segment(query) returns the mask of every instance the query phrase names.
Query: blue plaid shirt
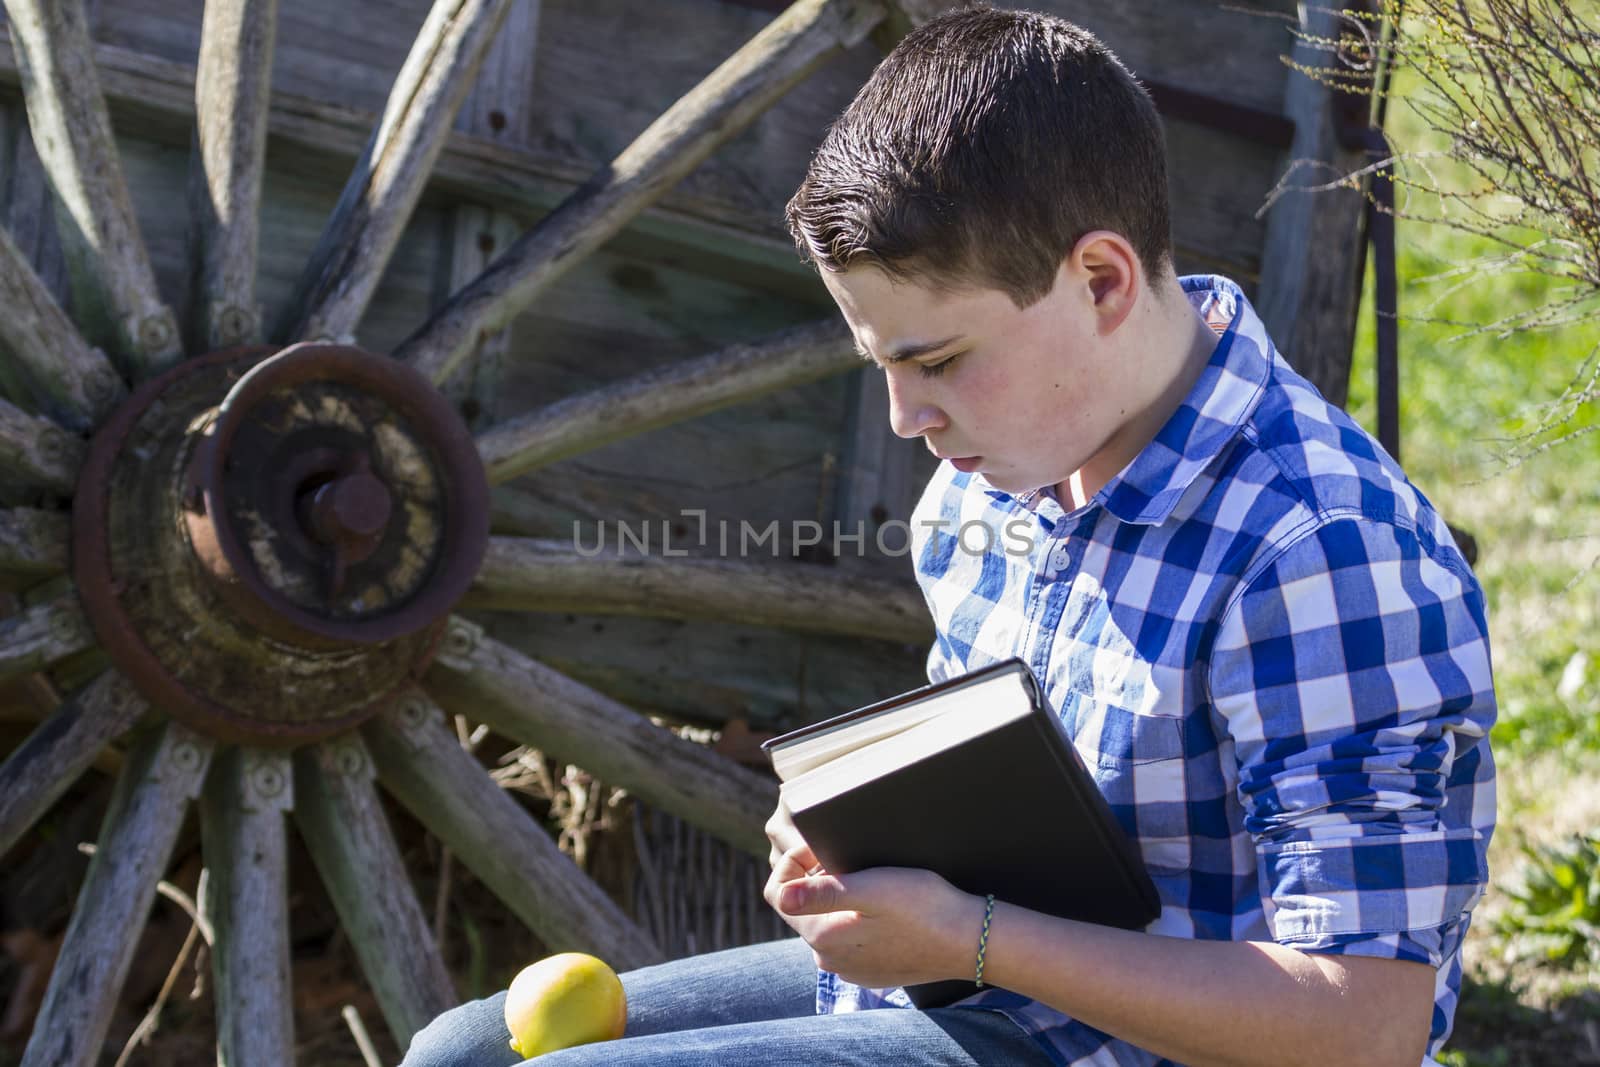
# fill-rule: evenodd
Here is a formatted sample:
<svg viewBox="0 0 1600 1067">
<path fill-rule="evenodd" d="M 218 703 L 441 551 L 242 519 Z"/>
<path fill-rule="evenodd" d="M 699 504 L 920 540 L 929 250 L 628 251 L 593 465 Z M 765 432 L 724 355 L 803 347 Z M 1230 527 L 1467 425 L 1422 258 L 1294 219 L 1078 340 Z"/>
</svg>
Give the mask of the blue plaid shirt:
<svg viewBox="0 0 1600 1067">
<path fill-rule="evenodd" d="M 1494 769 L 1487 738 L 1495 713 L 1483 594 L 1439 516 L 1371 437 L 1286 364 L 1238 287 L 1221 277 L 1188 277 L 1182 287 L 1220 336 L 1214 354 L 1187 399 L 1150 444 L 1085 506 L 1067 513 L 1049 490 L 1017 498 L 942 464 L 913 515 L 916 572 L 938 630 L 927 671 L 935 682 L 1014 655 L 1028 661 L 1121 824 L 1137 843 L 1159 890 L 1163 910 L 1149 932 L 1187 938 L 1274 941 L 1307 951 L 1423 961 L 1438 969 L 1428 1064 L 1448 1036 L 1459 991 L 1461 943 L 1486 879 L 1486 851 L 1495 820 Z M 1004 1012 L 1064 1065 L 1150 1065 L 1169 1062 L 1004 989 L 985 990 L 960 1005 Z M 902 990 L 865 990 L 824 971 L 819 977 L 818 1012 L 907 1005 Z"/>
</svg>

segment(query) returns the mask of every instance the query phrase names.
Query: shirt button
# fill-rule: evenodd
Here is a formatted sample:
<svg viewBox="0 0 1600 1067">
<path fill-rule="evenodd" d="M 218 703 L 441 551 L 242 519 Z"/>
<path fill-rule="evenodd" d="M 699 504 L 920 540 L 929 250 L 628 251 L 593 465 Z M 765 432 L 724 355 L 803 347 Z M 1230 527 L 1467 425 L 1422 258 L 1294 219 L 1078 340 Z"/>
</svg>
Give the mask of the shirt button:
<svg viewBox="0 0 1600 1067">
<path fill-rule="evenodd" d="M 1070 556 L 1067 544 L 1063 542 L 1056 545 L 1052 550 L 1047 561 L 1047 574 L 1052 576 L 1066 569 L 1070 561 Z"/>
</svg>

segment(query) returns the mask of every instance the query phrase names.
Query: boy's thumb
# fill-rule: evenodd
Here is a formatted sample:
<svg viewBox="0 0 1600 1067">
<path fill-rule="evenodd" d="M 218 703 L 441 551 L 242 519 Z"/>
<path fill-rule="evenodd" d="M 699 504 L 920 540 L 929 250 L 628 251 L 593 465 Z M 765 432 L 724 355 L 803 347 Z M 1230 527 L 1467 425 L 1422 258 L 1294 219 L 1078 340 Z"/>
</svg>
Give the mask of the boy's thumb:
<svg viewBox="0 0 1600 1067">
<path fill-rule="evenodd" d="M 779 904 L 783 912 L 794 915 L 817 914 L 840 910 L 840 903 L 843 893 L 843 888 L 836 878 L 824 876 L 797 880 L 784 886 L 780 895 Z"/>
</svg>

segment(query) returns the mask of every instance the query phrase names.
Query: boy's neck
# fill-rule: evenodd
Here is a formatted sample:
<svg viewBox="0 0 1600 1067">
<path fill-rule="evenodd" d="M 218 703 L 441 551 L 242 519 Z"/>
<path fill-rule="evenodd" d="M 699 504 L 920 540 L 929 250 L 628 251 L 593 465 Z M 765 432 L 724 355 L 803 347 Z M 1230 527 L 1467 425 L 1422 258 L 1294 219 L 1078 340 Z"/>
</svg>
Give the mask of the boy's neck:
<svg viewBox="0 0 1600 1067">
<path fill-rule="evenodd" d="M 1136 391 L 1129 393 L 1131 415 L 1091 461 L 1054 487 L 1058 499 L 1069 512 L 1083 506 L 1149 444 L 1188 395 L 1214 351 L 1218 337 L 1197 312 L 1171 271 L 1152 280 L 1126 340 L 1118 357 Z"/>
</svg>

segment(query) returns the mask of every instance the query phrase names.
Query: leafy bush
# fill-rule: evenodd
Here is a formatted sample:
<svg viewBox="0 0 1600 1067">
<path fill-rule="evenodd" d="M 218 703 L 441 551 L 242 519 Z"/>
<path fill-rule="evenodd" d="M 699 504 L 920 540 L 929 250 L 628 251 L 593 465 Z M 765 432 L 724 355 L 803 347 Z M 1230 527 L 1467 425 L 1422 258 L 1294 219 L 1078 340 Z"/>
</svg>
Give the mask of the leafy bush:
<svg viewBox="0 0 1600 1067">
<path fill-rule="evenodd" d="M 1504 890 L 1510 902 L 1498 923 L 1498 929 L 1506 938 L 1507 947 L 1514 955 L 1568 967 L 1600 962 L 1600 833 L 1576 834 L 1565 843 L 1523 850 L 1526 859 L 1520 885 Z"/>
</svg>

